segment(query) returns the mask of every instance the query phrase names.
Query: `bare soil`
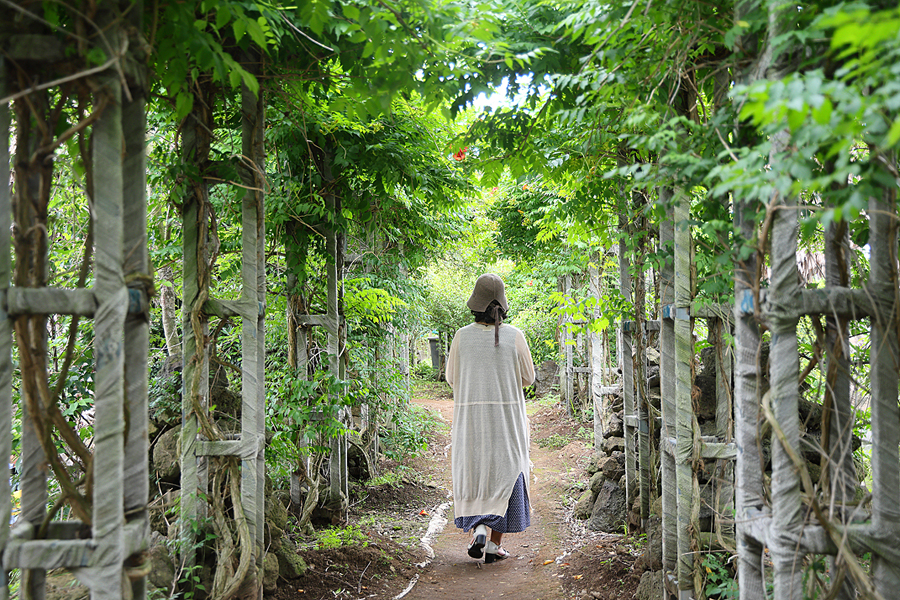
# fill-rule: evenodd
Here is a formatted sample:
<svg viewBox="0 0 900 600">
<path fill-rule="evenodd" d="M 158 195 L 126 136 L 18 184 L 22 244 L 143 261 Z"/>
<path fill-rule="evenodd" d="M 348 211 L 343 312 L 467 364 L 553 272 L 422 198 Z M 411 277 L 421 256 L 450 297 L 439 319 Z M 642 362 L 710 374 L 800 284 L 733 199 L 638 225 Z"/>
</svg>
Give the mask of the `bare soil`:
<svg viewBox="0 0 900 600">
<path fill-rule="evenodd" d="M 450 495 L 449 424 L 452 418 L 452 398 L 448 387 L 434 384 L 416 394 L 414 402 L 440 415 L 447 424 L 430 433 L 429 449 L 420 456 L 408 458 L 403 466 L 383 462 L 382 471 L 399 469 L 407 474 L 399 484 L 365 488 L 357 487 L 351 510 L 351 521 L 365 537 L 366 541 L 325 550 L 308 548 L 301 553 L 311 568 L 302 579 L 281 582 L 275 599 L 354 599 L 463 600 L 506 597 L 539 600 L 632 599 L 641 574 L 634 564 L 643 551 L 641 542 L 621 535 L 591 532 L 571 517 L 573 504 L 588 482 L 584 469 L 591 455 L 590 426 L 571 420 L 559 403 L 532 401 L 529 406 L 532 431 L 531 455 L 534 466 L 529 493 L 533 508 L 532 525 L 526 532 L 505 536 L 503 545 L 513 557 L 488 566 L 467 556 L 466 548 L 471 536 L 454 527 Z M 421 542 L 430 524 L 438 525 L 444 524 L 429 543 L 431 553 Z"/>
</svg>

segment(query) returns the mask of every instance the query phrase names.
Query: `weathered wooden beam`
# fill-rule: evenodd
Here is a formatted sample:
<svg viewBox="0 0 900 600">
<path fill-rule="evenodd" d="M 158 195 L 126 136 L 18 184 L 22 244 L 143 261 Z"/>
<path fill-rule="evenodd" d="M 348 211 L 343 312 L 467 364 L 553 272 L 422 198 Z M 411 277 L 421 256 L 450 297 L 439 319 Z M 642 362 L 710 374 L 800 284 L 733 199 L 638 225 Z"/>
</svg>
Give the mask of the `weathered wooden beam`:
<svg viewBox="0 0 900 600">
<path fill-rule="evenodd" d="M 28 315 L 53 314 L 74 315 L 90 318 L 94 317 L 96 310 L 100 303 L 100 298 L 94 290 L 49 288 L 10 288 L 6 290 L 0 290 L 0 299 L 9 317 Z M 134 288 L 128 289 L 127 311 L 129 315 L 146 315 L 149 304 L 149 298 L 145 290 Z"/>
<path fill-rule="evenodd" d="M 46 314 L 64 314 L 93 317 L 98 305 L 97 298 L 92 290 L 86 289 L 27 288 L 10 288 L 6 293 L 6 299 L 7 313 L 13 317 L 23 315 Z"/>
<path fill-rule="evenodd" d="M 836 286 L 832 286 L 825 289 L 800 290 L 801 305 L 799 309 L 799 314 L 821 314 L 846 318 L 854 320 L 867 318 L 877 313 L 871 293 L 865 289 L 854 289 Z"/>
<path fill-rule="evenodd" d="M 203 313 L 208 316 L 229 317 L 239 317 L 249 319 L 256 319 L 262 314 L 264 314 L 264 307 L 255 299 L 229 300 L 211 298 L 203 304 Z"/>
<path fill-rule="evenodd" d="M 718 442 L 701 442 L 700 455 L 702 458 L 717 459 L 724 459 L 728 460 L 736 458 L 737 454 L 736 446 L 732 443 Z"/>
<path fill-rule="evenodd" d="M 244 440 L 198 441 L 196 453 L 199 456 L 236 456 L 246 460 L 255 459 L 261 448 L 264 447 L 264 438 L 256 437 L 251 437 L 250 439 Z"/>
<path fill-rule="evenodd" d="M 838 286 L 830 286 L 823 289 L 803 289 L 799 291 L 799 302 L 794 305 L 791 314 L 797 317 L 820 314 L 855 320 L 867 318 L 877 314 L 872 292 L 867 289 L 857 289 Z M 746 315 L 753 314 L 755 309 L 754 292 L 746 288 L 738 293 L 740 313 Z M 761 314 L 764 319 L 769 308 L 769 289 L 760 289 Z M 779 309 L 784 313 L 786 306 Z"/>
<path fill-rule="evenodd" d="M 313 326 L 319 326 L 336 329 L 336 328 L 333 324 L 329 315 L 297 315 L 297 321 L 300 325 Z"/>
</svg>

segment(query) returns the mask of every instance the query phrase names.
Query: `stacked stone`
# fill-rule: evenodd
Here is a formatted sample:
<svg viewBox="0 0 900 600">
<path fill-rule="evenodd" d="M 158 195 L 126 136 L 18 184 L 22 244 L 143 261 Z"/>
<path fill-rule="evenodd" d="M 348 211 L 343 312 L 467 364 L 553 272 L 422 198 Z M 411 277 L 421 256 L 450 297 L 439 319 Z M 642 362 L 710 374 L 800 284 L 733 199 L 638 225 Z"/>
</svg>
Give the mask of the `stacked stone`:
<svg viewBox="0 0 900 600">
<path fill-rule="evenodd" d="M 607 532 L 622 532 L 626 516 L 627 506 L 625 490 L 625 449 L 624 432 L 621 406 L 622 400 L 620 396 L 615 398 L 619 406 L 618 412 L 613 412 L 608 421 L 602 444 L 602 451 L 592 457 L 587 467 L 587 472 L 590 478 L 589 486 L 582 494 L 575 507 L 575 517 L 582 520 L 588 520 L 588 527 L 593 530 Z"/>
</svg>

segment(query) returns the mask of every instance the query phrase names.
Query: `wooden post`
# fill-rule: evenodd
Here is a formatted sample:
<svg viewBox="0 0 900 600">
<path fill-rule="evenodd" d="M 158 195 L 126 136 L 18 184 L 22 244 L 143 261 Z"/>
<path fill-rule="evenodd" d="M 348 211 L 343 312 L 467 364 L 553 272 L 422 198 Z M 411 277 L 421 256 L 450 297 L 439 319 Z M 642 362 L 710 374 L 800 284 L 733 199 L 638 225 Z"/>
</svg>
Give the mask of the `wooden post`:
<svg viewBox="0 0 900 600">
<path fill-rule="evenodd" d="M 835 506 L 846 505 L 853 502 L 858 483 L 853 452 L 853 429 L 855 421 L 850 395 L 850 333 L 848 318 L 826 314 L 826 386 L 823 404 L 823 431 L 828 431 L 827 437 L 823 435 L 823 450 L 827 459 L 820 484 L 825 489 L 830 491 Z M 848 287 L 850 280 L 849 266 L 851 253 L 848 222 L 832 223 L 825 231 L 826 286 Z M 857 597 L 856 587 L 849 578 L 845 578 L 835 600 L 851 600 Z M 830 566 L 836 573 L 836 559 L 830 558 Z"/>
<path fill-rule="evenodd" d="M 288 361 L 298 379 L 304 381 L 308 379 L 308 338 L 309 326 L 301 322 L 300 317 L 308 314 L 305 302 L 297 289 L 298 281 L 295 273 L 289 272 L 287 276 L 287 304 L 288 342 L 289 352 Z M 300 507 L 302 503 L 302 480 L 299 472 L 292 471 L 290 481 L 290 493 L 291 501 L 294 506 Z M 299 261 L 299 256 L 295 255 L 297 250 L 286 243 L 286 252 L 289 256 L 289 263 Z M 302 458 L 304 470 L 307 476 L 311 476 L 310 470 L 311 466 L 309 455 Z M 306 446 L 305 439 L 302 435 L 298 442 L 300 447 Z M 291 231 L 293 226 L 288 224 L 288 237 L 293 238 Z"/>
<path fill-rule="evenodd" d="M 688 221 L 690 212 L 690 197 L 679 189 L 676 193 L 674 212 L 674 290 L 675 408 L 675 468 L 677 512 L 677 558 L 676 573 L 680 600 L 685 600 L 693 596 L 695 592 L 693 582 L 694 558 L 690 534 L 692 507 L 700 498 L 694 498 L 694 478 L 692 467 L 695 450 L 693 440 L 693 424 L 694 420 L 691 396 L 693 351 L 691 304 L 691 278 L 690 274 L 691 240 Z"/>
<path fill-rule="evenodd" d="M 874 442 L 872 456 L 872 523 L 874 531 L 886 531 L 900 521 L 900 506 L 896 500 L 900 495 L 900 475 L 898 449 L 900 442 L 898 399 L 898 358 L 900 354 L 896 325 L 899 306 L 896 300 L 898 277 L 896 261 L 897 241 L 896 190 L 885 191 L 883 198 L 874 197 L 869 200 L 870 244 L 871 252 L 868 290 L 876 298 L 880 311 L 872 320 L 870 359 L 872 432 Z M 900 574 L 889 560 L 873 553 L 871 571 L 876 591 L 886 598 L 895 597 L 900 587 Z"/>
<path fill-rule="evenodd" d="M 638 474 L 637 446 L 635 442 L 636 428 L 634 422 L 636 418 L 634 370 L 631 327 L 635 321 L 620 323 L 618 330 L 617 353 L 623 381 L 623 425 L 626 460 L 625 476 L 626 480 L 626 506 L 629 511 L 637 494 Z M 619 283 L 621 292 L 626 302 L 632 302 L 632 281 L 626 243 L 620 239 L 618 249 L 619 273 Z M 629 226 L 625 215 L 620 215 L 620 227 L 624 231 Z"/>
<path fill-rule="evenodd" d="M 732 372 L 732 351 L 726 340 L 725 333 L 729 326 L 729 321 L 719 318 L 709 320 L 709 325 L 714 331 L 714 346 L 716 350 L 716 388 L 717 392 L 716 415 L 716 434 L 719 441 L 725 443 L 731 443 L 733 439 Z M 717 476 L 716 489 L 716 498 L 715 531 L 722 540 L 734 539 L 734 464 L 732 459 L 717 460 L 716 469 Z"/>
<path fill-rule="evenodd" d="M 799 277 L 796 264 L 798 225 L 797 211 L 792 209 L 796 202 L 786 197 L 783 210 L 775 210 L 771 238 L 771 281 L 766 314 L 772 336 L 770 357 L 771 409 L 785 436 L 784 440 L 772 435 L 772 474 L 771 479 L 772 533 L 769 537 L 769 549 L 773 564 L 775 597 L 786 600 L 801 600 L 804 592 L 802 582 L 803 575 L 802 554 L 797 552 L 796 543 L 785 539 L 786 534 L 799 534 L 803 526 L 804 512 L 802 505 L 800 480 L 789 452 L 800 454 L 798 398 L 799 357 L 797 343 L 797 319 L 794 308 L 799 294 Z M 772 155 L 776 158 L 787 134 L 782 132 L 773 143 Z"/>
<path fill-rule="evenodd" d="M 10 115 L 8 104 L 0 102 L 0 294 L 4 295 L 9 291 L 11 276 L 10 238 L 11 216 L 10 189 L 10 151 L 9 147 Z M 7 457 L 12 455 L 12 358 L 11 353 L 12 333 L 9 319 L 4 302 L 0 302 L 0 454 Z M 5 525 L 11 522 L 11 493 L 8 460 L 4 460 L 0 469 L 0 519 L 3 525 L 0 529 L 0 553 L 5 549 L 9 536 L 9 527 Z M 7 600 L 9 596 L 9 587 L 8 574 L 5 569 L 0 569 L 0 600 Z M 0 96 L 4 96 L 7 90 L 6 79 L 8 75 L 4 58 L 0 55 Z"/>
<path fill-rule="evenodd" d="M 265 402 L 264 385 L 264 330 L 265 270 L 263 247 L 265 227 L 264 222 L 265 157 L 263 145 L 264 125 L 264 106 L 262 92 L 257 95 L 244 85 L 242 89 L 242 153 L 252 161 L 244 170 L 243 179 L 249 189 L 243 190 L 242 213 L 242 285 L 241 300 L 249 308 L 242 316 L 242 356 L 241 360 L 242 398 L 241 441 L 259 440 L 256 456 L 242 458 L 241 497 L 250 532 L 258 574 L 258 597 L 262 599 L 262 570 L 264 555 L 263 543 L 265 491 L 264 436 L 265 432 L 264 413 Z M 252 65 L 259 59 L 248 55 L 247 60 Z M 248 70 L 258 75 L 259 68 L 251 65 Z"/>
<path fill-rule="evenodd" d="M 646 305 L 645 272 L 639 268 L 634 280 L 634 320 L 633 337 L 635 349 L 634 366 L 634 379 L 635 393 L 632 414 L 636 415 L 638 486 L 639 490 L 641 527 L 646 530 L 650 507 L 650 425 L 648 415 L 648 394 L 646 374 L 647 370 Z M 634 208 L 637 215 L 635 230 L 642 234 L 646 231 L 646 220 L 643 215 L 643 195 L 633 192 Z M 645 252 L 643 235 L 638 235 L 637 255 L 641 261 Z"/>
<path fill-rule="evenodd" d="M 571 316 L 565 318 L 564 340 L 565 346 L 565 385 L 564 389 L 567 414 L 570 418 L 574 416 L 574 412 L 573 408 L 574 402 L 574 358 L 573 337 L 568 325 L 573 320 Z M 570 275 L 566 275 L 564 281 L 565 292 L 568 296 L 572 294 L 572 279 Z"/>
<path fill-rule="evenodd" d="M 199 424 L 196 410 L 206 410 L 208 402 L 209 360 L 205 339 L 208 335 L 208 320 L 203 314 L 199 314 L 199 331 L 195 333 L 191 314 L 208 296 L 208 280 L 200 275 L 205 271 L 208 260 L 206 237 L 208 190 L 205 184 L 197 182 L 196 191 L 185 195 L 183 207 L 183 339 L 181 464 L 180 529 L 181 559 L 188 573 L 197 560 L 193 550 L 195 540 L 191 523 L 204 516 L 206 505 L 202 497 L 206 492 L 206 483 L 202 473 L 200 462 L 205 460 L 198 454 Z M 192 161 L 207 143 L 207 126 L 203 98 L 196 98 L 193 111 L 187 117 L 182 133 L 183 161 Z"/>
<path fill-rule="evenodd" d="M 676 432 L 675 407 L 675 369 L 674 276 L 674 263 L 668 259 L 660 272 L 660 298 L 661 310 L 660 355 L 661 401 L 662 422 L 661 441 L 662 523 L 662 560 L 665 574 L 675 572 L 677 561 L 677 487 L 675 471 L 674 444 Z M 666 220 L 660 224 L 660 244 L 662 250 L 670 249 L 674 251 L 674 212 L 669 208 Z M 672 190 L 663 187 L 660 191 L 660 204 L 668 205 L 672 199 Z"/>
<path fill-rule="evenodd" d="M 589 330 L 590 361 L 591 371 L 591 382 L 589 391 L 593 406 L 594 452 L 601 452 L 603 437 L 605 427 L 606 409 L 604 400 L 605 396 L 601 391 L 604 384 L 604 376 L 605 362 L 603 352 L 604 348 L 601 334 Z M 602 293 L 601 286 L 600 272 L 596 265 L 592 265 L 589 272 L 591 293 L 592 297 L 599 299 Z M 595 319 L 599 317 L 599 306 L 595 306 L 593 313 Z M 599 262 L 603 257 L 594 259 Z"/>
<path fill-rule="evenodd" d="M 328 308 L 327 319 L 327 351 L 329 359 L 329 369 L 336 378 L 343 380 L 345 372 L 343 356 L 344 346 L 343 336 L 344 330 L 342 322 L 343 312 L 342 303 L 343 237 L 334 226 L 326 234 L 326 248 L 331 259 L 327 267 L 327 303 Z M 332 439 L 329 459 L 330 487 L 330 498 L 333 503 L 339 503 L 342 521 L 345 517 L 349 495 L 349 478 L 347 466 L 348 441 L 344 434 Z M 337 219 L 341 209 L 341 201 L 333 194 L 326 194 L 326 209 Z M 348 410 L 342 410 L 340 417 L 345 422 L 349 420 Z M 326 157 L 325 161 L 328 167 L 328 174 L 330 179 L 330 157 Z"/>
<path fill-rule="evenodd" d="M 94 328 L 95 374 L 94 471 L 97 475 L 92 510 L 92 532 L 95 543 L 109 546 L 123 558 L 124 490 L 124 375 L 124 329 L 128 300 L 122 269 L 123 259 L 123 179 L 121 155 L 125 144 L 121 119 L 121 88 L 117 76 L 104 77 L 105 92 L 113 98 L 93 127 L 94 206 L 96 254 L 94 292 L 102 300 L 95 313 Z M 117 600 L 121 595 L 121 580 L 91 586 L 91 600 Z M 104 566 L 112 574 L 121 571 L 121 564 Z"/>
<path fill-rule="evenodd" d="M 32 417 L 23 405 L 22 418 L 20 487 L 21 491 L 20 510 L 20 519 L 37 527 L 44 519 L 48 500 L 46 468 L 47 458 L 39 440 Z M 39 192 L 43 177 L 39 169 L 28 168 L 30 153 L 38 150 L 38 142 L 26 133 L 23 127 L 18 126 L 16 141 L 16 183 L 14 203 L 14 226 L 21 231 L 45 225 L 37 219 L 36 208 L 42 204 Z M 17 249 L 14 282 L 17 287 L 45 288 L 48 280 L 46 242 L 39 242 L 36 247 Z M 46 571 L 40 567 L 23 570 L 19 593 L 24 597 L 39 600 L 45 599 L 45 583 Z M 46 315 L 37 315 L 32 317 L 17 317 L 28 321 L 23 325 L 35 331 L 46 331 Z M 14 106 L 18 122 L 30 122 L 31 115 L 24 101 L 16 101 Z M 37 344 L 35 355 L 46 357 L 47 352 L 46 336 L 35 335 L 34 340 Z M 32 93 L 31 104 L 46 112 L 46 93 Z M 22 402 L 40 402 L 28 387 L 22 387 Z M 30 270 L 26 265 L 29 259 L 35 263 Z M 26 259 L 25 252 L 33 255 Z"/>
<path fill-rule="evenodd" d="M 124 502 L 125 512 L 130 523 L 137 523 L 140 531 L 149 531 L 147 507 L 149 500 L 148 376 L 149 334 L 149 299 L 148 290 L 151 286 L 147 236 L 146 161 L 145 145 L 146 125 L 144 91 L 135 85 L 130 85 L 133 100 L 124 102 L 122 115 L 125 150 L 123 167 L 124 235 L 124 272 L 132 298 L 137 295 L 141 311 L 130 310 L 125 321 L 125 378 L 129 422 L 124 459 L 125 495 Z M 145 576 L 132 580 L 132 595 L 134 600 L 143 600 L 147 593 Z"/>
</svg>

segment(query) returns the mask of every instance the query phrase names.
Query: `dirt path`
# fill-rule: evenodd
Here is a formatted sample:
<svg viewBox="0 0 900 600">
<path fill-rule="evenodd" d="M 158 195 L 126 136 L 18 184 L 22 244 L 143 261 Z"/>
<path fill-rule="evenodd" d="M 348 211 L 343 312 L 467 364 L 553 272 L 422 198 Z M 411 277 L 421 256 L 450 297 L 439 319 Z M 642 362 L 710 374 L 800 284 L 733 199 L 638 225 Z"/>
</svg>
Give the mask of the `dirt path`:
<svg viewBox="0 0 900 600">
<path fill-rule="evenodd" d="M 566 457 L 541 448 L 532 442 L 531 458 L 534 465 L 529 492 L 533 508 L 532 525 L 524 533 L 505 535 L 503 544 L 513 557 L 488 566 L 467 556 L 466 549 L 471 536 L 454 527 L 452 507 L 445 513 L 448 523 L 432 544 L 436 557 L 426 568 L 413 588 L 404 598 L 410 600 L 472 600 L 504 597 L 534 600 L 561 600 L 567 597 L 560 583 L 567 563 L 562 557 L 566 527 L 560 502 L 563 492 L 568 485 L 567 474 L 570 470 Z M 412 401 L 439 412 L 448 423 L 452 421 L 453 403 L 451 399 L 416 399 Z M 443 468 L 436 475 L 447 489 L 451 489 L 449 446 L 444 449 Z"/>
</svg>

